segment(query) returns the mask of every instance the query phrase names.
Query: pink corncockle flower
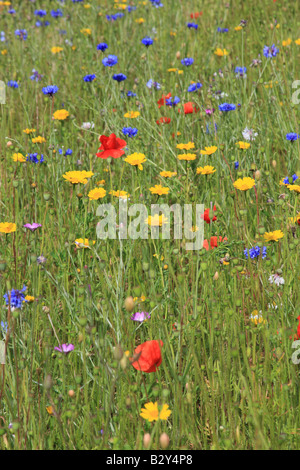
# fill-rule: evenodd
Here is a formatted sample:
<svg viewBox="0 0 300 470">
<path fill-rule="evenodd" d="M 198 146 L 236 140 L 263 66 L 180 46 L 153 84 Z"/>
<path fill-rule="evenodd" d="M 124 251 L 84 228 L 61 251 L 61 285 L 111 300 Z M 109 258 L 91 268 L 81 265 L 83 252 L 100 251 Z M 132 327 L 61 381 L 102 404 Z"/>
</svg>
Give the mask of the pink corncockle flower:
<svg viewBox="0 0 300 470">
<path fill-rule="evenodd" d="M 211 109 L 205 109 L 205 113 L 209 115 L 212 115 L 210 114 L 214 113 L 215 109 L 213 108 Z"/>
<path fill-rule="evenodd" d="M 142 322 L 146 320 L 151 318 L 151 314 L 147 312 L 137 312 L 131 316 L 130 319 L 134 321 Z"/>
<path fill-rule="evenodd" d="M 42 225 L 37 223 L 31 223 L 33 224 L 28 223 L 22 226 L 25 228 L 29 228 L 28 229 L 33 232 L 40 227 L 42 227 Z"/>
<path fill-rule="evenodd" d="M 67 354 L 74 350 L 74 345 L 72 344 L 62 344 L 61 346 L 53 348 L 57 351 L 62 353 Z"/>
</svg>

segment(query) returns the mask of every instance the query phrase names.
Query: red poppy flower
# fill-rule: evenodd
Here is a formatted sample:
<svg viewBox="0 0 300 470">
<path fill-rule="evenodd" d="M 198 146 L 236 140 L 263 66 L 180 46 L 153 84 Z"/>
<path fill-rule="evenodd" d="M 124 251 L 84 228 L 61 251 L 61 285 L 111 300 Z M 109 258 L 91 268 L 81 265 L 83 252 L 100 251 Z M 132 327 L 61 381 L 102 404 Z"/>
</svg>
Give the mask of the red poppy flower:
<svg viewBox="0 0 300 470">
<path fill-rule="evenodd" d="M 100 136 L 99 140 L 102 144 L 101 147 L 97 150 L 101 150 L 102 151 L 96 154 L 98 158 L 107 159 L 108 157 L 117 158 L 121 157 L 125 152 L 123 149 L 127 144 L 123 139 L 117 138 L 115 134 L 114 133 L 109 136 L 109 137 L 104 135 Z"/>
<path fill-rule="evenodd" d="M 140 370 L 147 373 L 154 372 L 156 371 L 162 362 L 161 349 L 164 343 L 160 340 L 151 340 L 145 342 L 140 345 L 135 349 L 134 354 L 139 356 L 138 359 L 131 363 L 136 370 Z"/>
<path fill-rule="evenodd" d="M 208 251 L 217 247 L 218 245 L 218 237 L 216 236 L 212 236 L 210 239 L 210 245 L 209 247 L 209 243 L 207 239 L 204 240 L 203 244 L 203 248 L 204 248 Z M 221 238 L 223 237 L 219 236 L 219 241 L 220 243 L 227 240 L 227 237 Z"/>
<path fill-rule="evenodd" d="M 162 117 L 157 120 L 156 119 L 156 123 L 159 125 L 164 124 L 169 124 L 171 121 L 171 119 L 167 117 Z"/>
<path fill-rule="evenodd" d="M 299 340 L 300 338 L 300 316 L 298 316 L 297 319 L 299 322 L 297 329 L 297 336 Z"/>
<path fill-rule="evenodd" d="M 164 106 L 166 102 L 166 98 L 167 99 L 171 98 L 172 94 L 170 93 L 166 94 L 168 95 L 162 95 L 162 98 L 157 101 L 157 102 L 159 106 L 160 109 L 162 105 L 163 106 Z"/>
<path fill-rule="evenodd" d="M 203 218 L 205 222 L 209 224 L 211 220 L 209 216 L 210 209 L 205 209 L 204 214 L 200 217 Z M 215 222 L 213 221 L 217 220 L 217 218 L 216 216 L 213 216 L 212 221 Z M 216 206 L 214 206 L 213 209 L 213 211 L 216 211 Z"/>
<path fill-rule="evenodd" d="M 189 16 L 192 18 L 196 18 L 195 19 L 203 15 L 203 12 L 201 11 L 199 12 L 193 13 Z"/>
<path fill-rule="evenodd" d="M 199 108 L 197 107 L 196 107 L 195 103 L 191 102 L 188 102 L 184 104 L 184 113 L 186 114 L 190 114 L 199 112 Z"/>
</svg>

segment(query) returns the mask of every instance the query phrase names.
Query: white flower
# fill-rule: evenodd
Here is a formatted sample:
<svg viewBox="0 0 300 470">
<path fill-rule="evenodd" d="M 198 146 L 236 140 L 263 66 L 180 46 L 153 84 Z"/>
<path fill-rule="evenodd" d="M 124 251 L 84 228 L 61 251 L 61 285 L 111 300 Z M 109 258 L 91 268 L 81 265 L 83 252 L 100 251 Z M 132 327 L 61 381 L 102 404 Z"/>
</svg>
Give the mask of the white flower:
<svg viewBox="0 0 300 470">
<path fill-rule="evenodd" d="M 242 133 L 244 139 L 249 141 L 250 140 L 255 140 L 255 139 L 258 134 L 252 129 L 250 129 L 246 127 L 242 132 Z"/>
<path fill-rule="evenodd" d="M 270 284 L 276 283 L 274 284 L 278 285 L 276 286 L 283 285 L 285 282 L 284 278 L 280 277 L 278 274 L 274 274 L 269 277 L 269 280 Z"/>
<path fill-rule="evenodd" d="M 94 127 L 94 123 L 92 122 L 83 122 L 82 126 L 80 127 L 85 130 L 93 129 Z"/>
</svg>

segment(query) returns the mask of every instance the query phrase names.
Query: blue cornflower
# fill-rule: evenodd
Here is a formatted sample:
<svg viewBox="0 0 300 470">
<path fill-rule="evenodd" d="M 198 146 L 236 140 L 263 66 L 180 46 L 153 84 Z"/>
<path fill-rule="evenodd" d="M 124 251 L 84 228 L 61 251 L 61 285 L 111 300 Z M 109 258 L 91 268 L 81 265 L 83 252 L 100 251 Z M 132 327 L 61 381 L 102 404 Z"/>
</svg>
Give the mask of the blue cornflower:
<svg viewBox="0 0 300 470">
<path fill-rule="evenodd" d="M 51 11 L 51 15 L 53 18 L 62 17 L 63 15 L 63 11 L 60 9 L 56 9 L 58 10 L 53 10 Z"/>
<path fill-rule="evenodd" d="M 222 28 L 218 27 L 217 30 L 217 32 L 224 33 L 226 33 L 230 30 L 227 28 Z"/>
<path fill-rule="evenodd" d="M 152 42 L 154 42 L 152 38 L 148 37 L 146 37 L 142 39 L 141 42 L 143 44 L 147 47 L 148 47 L 154 43 Z"/>
<path fill-rule="evenodd" d="M 220 105 L 219 106 L 219 110 L 223 112 L 227 112 L 232 111 L 236 109 L 236 106 L 233 104 L 224 103 Z"/>
<path fill-rule="evenodd" d="M 43 21 L 45 22 L 41 21 L 37 21 L 36 23 L 36 27 L 38 27 L 49 26 L 50 24 L 50 22 L 48 21 Z"/>
<path fill-rule="evenodd" d="M 118 63 L 118 59 L 116 55 L 108 55 L 108 56 L 102 59 L 102 64 L 105 66 L 111 67 L 117 64 Z"/>
<path fill-rule="evenodd" d="M 40 159 L 40 160 L 36 157 L 38 157 L 38 153 L 34 153 L 32 154 L 28 154 L 26 160 L 26 161 L 30 161 L 36 164 L 44 162 L 44 158 L 42 153 Z"/>
<path fill-rule="evenodd" d="M 234 163 L 234 164 L 236 171 L 239 167 L 239 162 L 237 161 L 235 162 Z"/>
<path fill-rule="evenodd" d="M 194 28 L 196 31 L 198 28 L 198 24 L 190 22 L 191 23 L 187 23 L 187 26 L 189 29 Z"/>
<path fill-rule="evenodd" d="M 128 13 L 129 12 L 136 10 L 136 6 L 128 6 L 127 9 Z"/>
<path fill-rule="evenodd" d="M 291 178 L 287 177 L 283 179 L 283 183 L 286 184 L 294 184 L 295 182 L 298 178 L 299 177 L 295 174 L 291 176 L 293 177 Z"/>
<path fill-rule="evenodd" d="M 264 246 L 261 251 L 261 249 L 259 246 L 255 246 L 255 247 L 248 249 L 250 250 L 246 249 L 243 251 L 246 258 L 247 260 L 249 255 L 251 259 L 259 258 L 260 254 L 263 259 L 267 256 L 267 248 Z"/>
<path fill-rule="evenodd" d="M 168 99 L 166 99 L 166 105 L 169 106 L 175 106 L 180 102 L 180 98 L 176 96 L 174 98 L 174 101 L 172 97 L 171 97 Z"/>
<path fill-rule="evenodd" d="M 16 30 L 15 31 L 15 35 L 19 37 L 22 40 L 26 40 L 28 36 L 27 31 L 24 29 L 18 29 Z"/>
<path fill-rule="evenodd" d="M 4 337 L 7 333 L 8 329 L 8 323 L 6 322 L 1 321 L 0 324 L 0 332 L 2 332 L 2 334 Z"/>
<path fill-rule="evenodd" d="M 274 44 L 270 47 L 266 46 L 265 45 L 263 51 L 263 55 L 268 58 L 276 57 L 276 56 L 279 52 L 279 48 L 277 48 Z"/>
<path fill-rule="evenodd" d="M 150 0 L 153 6 L 157 7 L 155 8 L 163 7 L 163 4 L 159 1 L 161 0 Z"/>
<path fill-rule="evenodd" d="M 293 142 L 294 141 L 298 139 L 299 137 L 300 136 L 296 133 L 289 133 L 287 134 L 286 135 L 286 139 Z"/>
<path fill-rule="evenodd" d="M 122 131 L 124 135 L 129 137 L 131 138 L 137 135 L 138 131 L 138 129 L 137 128 L 125 127 L 122 130 Z"/>
<path fill-rule="evenodd" d="M 34 15 L 36 16 L 43 17 L 47 15 L 47 11 L 45 10 L 39 9 L 41 10 L 35 10 Z"/>
<path fill-rule="evenodd" d="M 0 40 L 1 42 L 5 42 L 6 40 L 5 36 L 5 32 L 1 31 L 0 34 Z"/>
<path fill-rule="evenodd" d="M 189 66 L 193 64 L 194 63 L 194 59 L 192 58 L 185 58 L 181 60 L 181 64 L 185 66 Z"/>
<path fill-rule="evenodd" d="M 42 90 L 44 94 L 45 95 L 49 95 L 47 96 L 53 97 L 54 93 L 55 95 L 59 89 L 56 85 L 48 85 L 50 86 L 43 87 Z"/>
<path fill-rule="evenodd" d="M 147 83 L 146 85 L 150 90 L 152 87 L 156 89 L 160 89 L 161 87 L 161 86 L 158 82 L 154 81 L 151 78 Z"/>
<path fill-rule="evenodd" d="M 6 302 L 6 306 L 10 306 L 11 310 L 17 309 L 18 308 L 22 308 L 25 297 L 24 292 L 25 292 L 27 288 L 24 284 L 22 290 L 13 289 L 9 291 L 3 296 Z"/>
<path fill-rule="evenodd" d="M 112 78 L 116 81 L 119 82 L 125 81 L 127 78 L 127 76 L 122 73 L 117 73 L 119 74 L 114 74 Z"/>
<path fill-rule="evenodd" d="M 246 67 L 236 67 L 235 69 L 235 73 L 239 76 L 243 76 L 246 75 L 247 69 Z"/>
<path fill-rule="evenodd" d="M 8 10 L 8 13 L 13 15 L 14 14 L 16 13 L 16 10 L 12 8 Z"/>
<path fill-rule="evenodd" d="M 131 91 L 129 91 L 125 94 L 129 97 L 135 97 L 136 95 L 137 94 Z"/>
<path fill-rule="evenodd" d="M 44 75 L 39 74 L 38 71 L 37 72 L 34 68 L 32 71 L 32 75 L 31 75 L 30 79 L 35 81 L 37 82 L 41 80 L 43 76 Z"/>
<path fill-rule="evenodd" d="M 188 92 L 194 92 L 199 89 L 203 86 L 199 81 L 198 83 L 194 83 L 189 86 L 188 88 Z"/>
<path fill-rule="evenodd" d="M 73 151 L 71 149 L 67 149 L 64 154 L 64 156 L 67 156 L 72 155 Z M 58 151 L 61 156 L 63 153 L 63 149 L 59 149 Z"/>
<path fill-rule="evenodd" d="M 105 43 L 99 43 L 97 46 L 97 50 L 99 50 L 103 52 L 108 48 L 108 45 Z"/>
<path fill-rule="evenodd" d="M 19 88 L 19 86 L 17 82 L 18 81 L 10 80 L 9 80 L 7 84 L 7 86 L 13 88 L 17 88 L 15 89 Z"/>
<path fill-rule="evenodd" d="M 84 75 L 83 80 L 86 82 L 91 82 L 95 80 L 96 76 L 95 74 L 89 74 L 85 76 Z"/>
</svg>

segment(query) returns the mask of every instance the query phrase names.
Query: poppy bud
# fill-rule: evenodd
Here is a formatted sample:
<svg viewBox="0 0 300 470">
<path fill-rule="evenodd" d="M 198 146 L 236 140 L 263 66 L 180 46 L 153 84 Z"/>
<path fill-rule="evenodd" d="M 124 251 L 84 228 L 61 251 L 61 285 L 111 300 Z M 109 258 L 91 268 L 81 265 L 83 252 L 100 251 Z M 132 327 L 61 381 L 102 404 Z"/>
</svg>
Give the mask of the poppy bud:
<svg viewBox="0 0 300 470">
<path fill-rule="evenodd" d="M 14 144 L 10 141 L 8 141 L 6 145 L 8 146 L 6 147 L 9 147 L 13 145 Z"/>
<path fill-rule="evenodd" d="M 151 435 L 148 433 L 146 433 L 143 437 L 143 444 L 146 449 L 148 449 L 150 447 L 151 441 Z"/>
<path fill-rule="evenodd" d="M 120 345 L 118 345 L 114 348 L 113 352 L 114 358 L 119 361 L 122 359 L 123 355 L 123 351 Z"/>
<path fill-rule="evenodd" d="M 259 180 L 261 175 L 260 171 L 258 170 L 256 170 L 255 173 L 255 179 Z"/>
<path fill-rule="evenodd" d="M 272 160 L 272 164 L 273 168 L 276 168 L 277 162 L 276 160 Z"/>
<path fill-rule="evenodd" d="M 45 378 L 44 383 L 44 387 L 46 390 L 50 390 L 52 388 L 53 384 L 52 378 L 50 374 L 48 374 Z"/>
<path fill-rule="evenodd" d="M 179 59 L 180 59 L 181 55 L 180 51 L 177 51 L 176 54 L 176 58 Z"/>
<path fill-rule="evenodd" d="M 69 390 L 68 394 L 70 398 L 73 398 L 75 394 L 74 390 Z"/>
<path fill-rule="evenodd" d="M 132 296 L 126 298 L 124 304 L 125 308 L 127 311 L 128 312 L 132 312 L 134 308 L 134 301 Z"/>
<path fill-rule="evenodd" d="M 126 355 L 124 354 L 121 360 L 120 359 L 120 363 L 122 370 L 125 370 L 127 366 L 128 363 Z"/>
<path fill-rule="evenodd" d="M 162 449 L 166 449 L 169 445 L 170 440 L 168 435 L 166 433 L 162 433 L 159 440 L 160 442 L 160 446 L 161 444 Z"/>
<path fill-rule="evenodd" d="M 219 275 L 218 271 L 216 271 L 213 277 L 213 280 L 216 280 L 214 281 L 218 280 L 219 276 Z"/>
</svg>

